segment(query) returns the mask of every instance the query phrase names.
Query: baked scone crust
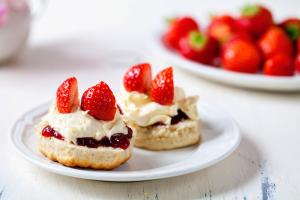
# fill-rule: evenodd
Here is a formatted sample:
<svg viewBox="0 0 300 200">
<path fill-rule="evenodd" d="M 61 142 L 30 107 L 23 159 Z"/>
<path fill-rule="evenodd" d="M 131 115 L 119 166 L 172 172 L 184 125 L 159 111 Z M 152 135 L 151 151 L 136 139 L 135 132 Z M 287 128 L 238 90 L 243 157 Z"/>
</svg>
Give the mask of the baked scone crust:
<svg viewBox="0 0 300 200">
<path fill-rule="evenodd" d="M 136 135 L 134 145 L 137 147 L 143 148 L 151 150 L 166 150 L 178 148 L 187 146 L 195 144 L 200 142 L 200 124 L 199 120 L 185 120 L 174 125 L 163 125 L 143 127 L 137 126 L 132 126 Z"/>
<path fill-rule="evenodd" d="M 133 140 L 131 140 L 129 147 L 125 150 L 118 148 L 107 147 L 89 148 L 88 147 L 75 145 L 62 140 L 57 139 L 52 137 L 44 137 L 39 134 L 38 144 L 38 148 L 40 152 L 48 158 L 52 160 L 60 163 L 66 166 L 73 167 L 91 168 L 96 169 L 110 170 L 115 168 L 119 166 L 130 158 L 132 153 L 132 148 Z"/>
</svg>

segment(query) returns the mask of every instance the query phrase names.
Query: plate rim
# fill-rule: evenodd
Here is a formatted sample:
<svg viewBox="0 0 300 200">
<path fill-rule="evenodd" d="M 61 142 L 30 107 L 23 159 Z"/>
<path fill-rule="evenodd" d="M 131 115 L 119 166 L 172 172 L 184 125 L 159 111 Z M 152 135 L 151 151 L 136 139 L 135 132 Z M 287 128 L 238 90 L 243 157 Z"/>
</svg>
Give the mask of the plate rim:
<svg viewBox="0 0 300 200">
<path fill-rule="evenodd" d="M 220 69 L 216 67 L 204 64 L 189 60 L 176 53 L 175 51 L 170 50 L 161 43 L 161 37 L 162 31 L 156 31 L 154 35 L 149 43 L 150 50 L 154 55 L 159 56 L 164 60 L 168 62 L 178 68 L 185 70 L 189 72 L 195 73 L 203 78 L 211 80 L 217 82 L 238 87 L 243 88 L 262 90 L 287 92 L 296 91 L 300 91 L 300 75 L 298 74 L 291 77 L 277 77 L 267 76 L 260 74 L 249 74 L 229 71 Z"/>
<path fill-rule="evenodd" d="M 234 132 L 235 137 L 235 143 L 224 153 L 218 157 L 204 164 L 200 165 L 193 165 L 188 167 L 170 171 L 169 169 L 166 174 L 162 169 L 162 172 L 155 172 L 156 168 L 153 169 L 129 172 L 126 175 L 121 173 L 117 175 L 118 171 L 114 171 L 115 176 L 111 176 L 108 172 L 112 171 L 97 171 L 99 175 L 95 177 L 94 173 L 95 171 L 87 171 L 84 174 L 82 170 L 83 169 L 71 168 L 61 165 L 55 166 L 52 162 L 51 164 L 42 162 L 35 158 L 38 154 L 33 155 L 31 151 L 26 147 L 25 143 L 21 143 L 21 147 L 18 140 L 24 135 L 24 130 L 22 133 L 18 133 L 17 128 L 21 126 L 24 128 L 26 124 L 24 120 L 26 120 L 26 116 L 30 115 L 34 112 L 41 110 L 46 111 L 51 102 L 47 102 L 33 108 L 24 113 L 14 124 L 10 133 L 10 141 L 14 148 L 15 152 L 19 155 L 24 159 L 37 166 L 44 169 L 61 175 L 78 178 L 93 180 L 106 181 L 121 182 L 144 181 L 160 179 L 179 176 L 182 175 L 187 174 L 204 169 L 213 165 L 228 157 L 239 146 L 241 139 L 241 135 L 240 130 L 238 125 L 235 121 L 228 113 L 221 109 L 221 112 L 227 119 L 231 124 L 231 131 Z M 161 167 L 161 168 L 186 162 L 186 160 L 185 160 L 165 166 Z M 210 106 L 206 106 L 210 104 L 203 104 L 210 109 L 217 110 Z M 153 173 L 148 173 L 145 175 L 145 171 Z"/>
</svg>

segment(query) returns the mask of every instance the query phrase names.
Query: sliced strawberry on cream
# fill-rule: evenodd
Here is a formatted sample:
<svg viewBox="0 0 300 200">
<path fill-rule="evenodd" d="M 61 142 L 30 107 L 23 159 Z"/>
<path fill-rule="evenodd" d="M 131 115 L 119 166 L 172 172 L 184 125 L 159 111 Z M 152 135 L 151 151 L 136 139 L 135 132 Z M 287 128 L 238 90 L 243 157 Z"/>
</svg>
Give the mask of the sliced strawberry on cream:
<svg viewBox="0 0 300 200">
<path fill-rule="evenodd" d="M 139 90 L 128 90 L 126 83 L 126 81 L 122 88 L 122 95 L 119 104 L 123 113 L 123 120 L 129 125 L 135 133 L 135 137 L 134 146 L 152 150 L 163 150 L 179 148 L 195 144 L 200 141 L 200 125 L 197 110 L 197 103 L 198 97 L 194 96 L 186 97 L 183 89 L 174 86 L 173 67 L 168 67 L 157 73 L 157 74 L 151 82 L 150 90 L 146 92 Z M 148 77 L 144 77 L 147 73 L 143 73 L 139 69 L 130 80 L 133 83 L 145 83 L 140 80 L 149 80 L 152 75 L 148 73 Z M 126 73 L 124 79 L 125 81 L 127 79 L 128 73 Z M 136 89 L 141 87 L 135 85 Z"/>
<path fill-rule="evenodd" d="M 56 94 L 56 100 L 57 108 L 60 113 L 70 113 L 78 108 L 79 104 L 78 93 L 78 86 L 77 79 L 74 77 L 73 77 L 66 79 L 58 88 Z"/>
<path fill-rule="evenodd" d="M 116 101 L 114 96 L 108 85 L 105 82 L 101 81 L 100 83 L 92 87 L 87 89 L 83 94 L 81 102 L 81 109 L 84 111 L 88 111 L 89 114 L 95 118 L 99 120 L 109 121 L 113 120 L 117 109 L 116 105 Z"/>
<path fill-rule="evenodd" d="M 174 93 L 173 73 L 173 71 L 172 67 L 169 67 L 165 69 L 158 73 L 152 82 L 151 94 L 151 98 L 153 101 L 158 103 L 162 105 L 170 105 L 173 103 Z"/>
<path fill-rule="evenodd" d="M 124 85 L 121 98 L 120 105 L 124 113 L 123 116 L 124 120 L 130 124 L 134 124 L 143 127 L 160 124 L 170 125 L 170 124 L 184 120 L 185 116 L 191 119 L 197 119 L 198 117 L 196 110 L 197 97 L 186 97 L 184 92 L 182 88 L 178 87 L 174 87 L 173 76 L 173 67 L 169 67 L 164 69 L 157 74 L 152 81 L 151 85 L 151 89 L 149 93 L 144 93 L 136 91 L 128 91 Z M 177 117 L 175 121 L 171 119 Z M 137 74 L 136 77 L 140 77 Z M 127 75 L 125 73 L 125 78 Z"/>
<path fill-rule="evenodd" d="M 56 100 L 50 108 L 48 113 L 43 117 L 40 126 L 42 136 L 47 137 L 53 137 L 70 143 L 93 148 L 102 147 L 125 148 L 129 146 L 132 135 L 132 131 L 123 121 L 116 104 L 116 100 L 114 94 L 106 83 L 102 81 L 86 90 L 83 94 L 81 100 L 81 106 L 79 106 L 78 91 L 77 80 L 74 76 L 64 81 L 59 87 L 56 94 Z"/>
<path fill-rule="evenodd" d="M 134 91 L 147 94 L 151 88 L 151 82 L 152 78 L 151 71 L 151 65 L 148 63 L 144 63 L 136 65 L 135 65 L 130 68 L 125 74 L 123 80 L 124 87 L 128 92 L 132 92 Z"/>
</svg>

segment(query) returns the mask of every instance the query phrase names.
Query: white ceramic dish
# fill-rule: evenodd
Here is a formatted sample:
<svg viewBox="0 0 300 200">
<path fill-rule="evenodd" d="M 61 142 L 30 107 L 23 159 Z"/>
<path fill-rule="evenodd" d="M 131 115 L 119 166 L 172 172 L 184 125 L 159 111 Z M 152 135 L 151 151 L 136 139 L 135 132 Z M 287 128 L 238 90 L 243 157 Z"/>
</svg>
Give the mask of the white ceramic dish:
<svg viewBox="0 0 300 200">
<path fill-rule="evenodd" d="M 260 74 L 248 74 L 233 72 L 210 66 L 195 62 L 182 57 L 177 53 L 168 49 L 164 45 L 161 40 L 161 34 L 156 34 L 150 44 L 150 49 L 154 54 L 175 67 L 181 68 L 192 73 L 204 78 L 215 81 L 219 83 L 240 87 L 254 89 L 276 91 L 300 91 L 300 76 L 299 74 L 292 77 L 273 77 L 267 76 Z"/>
<path fill-rule="evenodd" d="M 46 103 L 26 113 L 17 121 L 11 134 L 11 140 L 18 153 L 24 158 L 34 164 L 40 167 L 58 174 L 86 179 L 123 182 L 149 180 L 171 177 L 190 173 L 210 166 L 225 158 L 235 150 L 240 141 L 240 135 L 238 127 L 234 121 L 227 115 L 217 109 L 215 109 L 204 103 L 199 104 L 202 126 L 202 144 L 170 151 L 151 151 L 135 148 L 133 156 L 129 161 L 113 171 L 105 171 L 66 167 L 58 163 L 48 160 L 37 151 L 36 144 L 36 136 L 33 131 L 34 126 L 42 115 L 46 113 L 50 104 Z"/>
</svg>

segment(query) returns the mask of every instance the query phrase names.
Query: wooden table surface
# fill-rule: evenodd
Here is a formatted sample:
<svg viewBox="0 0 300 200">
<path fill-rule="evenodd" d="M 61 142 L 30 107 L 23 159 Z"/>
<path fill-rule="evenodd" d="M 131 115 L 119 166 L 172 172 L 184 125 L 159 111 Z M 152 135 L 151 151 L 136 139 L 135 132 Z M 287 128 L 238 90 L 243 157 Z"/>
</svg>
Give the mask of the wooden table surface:
<svg viewBox="0 0 300 200">
<path fill-rule="evenodd" d="M 212 10 L 235 10 L 244 3 L 237 0 L 224 4 L 224 1 L 211 1 L 204 4 L 197 1 L 185 4 L 181 1 L 101 1 L 89 2 L 81 0 L 75 1 L 48 1 L 47 12 L 34 23 L 31 40 L 25 52 L 14 62 L 0 67 L 0 126 L 1 130 L 0 159 L 0 200 L 31 199 L 175 199 L 181 200 L 190 199 L 228 199 L 247 200 L 258 199 L 269 200 L 282 199 L 287 200 L 300 198 L 300 93 L 276 93 L 241 89 L 221 85 L 207 81 L 181 70 L 175 70 L 175 80 L 190 93 L 198 94 L 201 100 L 214 104 L 230 113 L 239 124 L 242 135 L 241 143 L 235 152 L 226 159 L 211 167 L 188 175 L 153 181 L 126 183 L 117 183 L 85 180 L 58 175 L 39 168 L 24 160 L 16 154 L 9 140 L 10 131 L 15 121 L 26 111 L 54 97 L 57 85 L 68 76 L 75 75 L 79 80 L 82 89 L 101 80 L 106 80 L 114 91 L 118 91 L 122 74 L 131 63 L 143 60 L 151 62 L 156 70 L 167 65 L 150 54 L 146 48 L 154 26 L 164 16 L 171 13 L 191 12 L 200 17 L 210 14 Z M 265 1 L 276 13 L 276 17 L 300 13 L 300 2 L 294 1 Z"/>
</svg>

